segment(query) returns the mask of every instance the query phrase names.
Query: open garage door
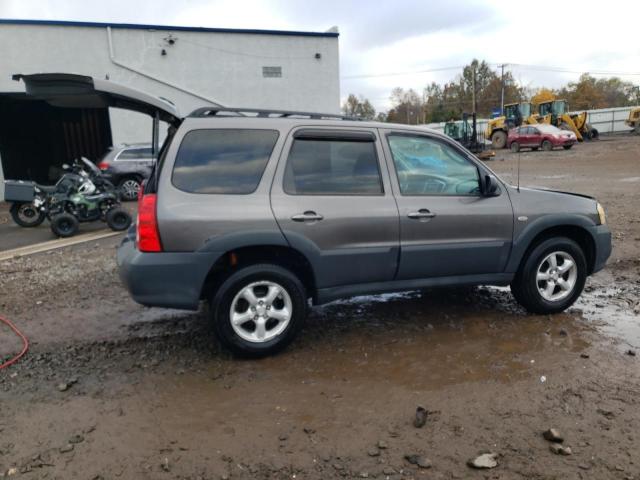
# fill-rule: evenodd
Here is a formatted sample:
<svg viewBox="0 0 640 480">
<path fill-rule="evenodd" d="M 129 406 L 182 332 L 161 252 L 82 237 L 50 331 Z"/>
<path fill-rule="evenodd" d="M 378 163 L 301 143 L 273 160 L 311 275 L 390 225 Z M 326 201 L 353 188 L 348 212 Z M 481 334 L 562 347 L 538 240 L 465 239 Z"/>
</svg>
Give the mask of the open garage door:
<svg viewBox="0 0 640 480">
<path fill-rule="evenodd" d="M 58 178 L 61 165 L 83 156 L 93 160 L 98 160 L 112 144 L 109 116 L 107 108 L 62 108 L 54 107 L 42 100 L 38 100 L 24 94 L 0 94 L 0 153 L 5 178 L 34 180 L 40 183 L 48 183 Z"/>
<path fill-rule="evenodd" d="M 81 75 L 58 73 L 45 73 L 28 75 L 15 74 L 13 80 L 25 82 L 25 92 L 0 94 L 0 156 L 4 178 L 32 180 L 42 183 L 49 183 L 59 178 L 61 165 L 83 156 L 95 161 L 99 160 L 112 144 L 111 128 L 108 109 L 112 107 L 143 113 L 153 118 L 152 144 L 157 148 L 160 120 L 176 126 L 182 120 L 174 106 L 169 102 L 112 82 Z"/>
</svg>

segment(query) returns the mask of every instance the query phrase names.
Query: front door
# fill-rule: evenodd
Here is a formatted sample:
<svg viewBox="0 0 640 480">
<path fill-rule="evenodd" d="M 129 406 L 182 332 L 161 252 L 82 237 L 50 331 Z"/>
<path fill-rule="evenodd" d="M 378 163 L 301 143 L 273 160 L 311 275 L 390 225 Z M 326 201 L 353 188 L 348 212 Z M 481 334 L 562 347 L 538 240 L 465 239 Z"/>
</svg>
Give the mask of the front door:
<svg viewBox="0 0 640 480">
<path fill-rule="evenodd" d="M 489 274 L 503 272 L 511 248 L 513 224 L 513 216 L 511 202 L 504 187 L 498 196 L 486 197 L 481 195 L 479 181 L 486 171 L 473 160 L 469 154 L 453 143 L 431 135 L 388 130 L 385 148 L 391 179 L 399 208 L 401 236 L 401 254 L 397 279 L 402 280 L 419 278 Z"/>
<path fill-rule="evenodd" d="M 308 127 L 295 130 L 285 144 L 271 191 L 271 203 L 277 222 L 290 245 L 300 251 L 312 262 L 318 288 L 324 288 L 363 283 L 391 281 L 395 273 L 399 254 L 399 233 L 398 210 L 393 196 L 380 141 L 376 129 L 333 130 L 326 128 Z"/>
</svg>

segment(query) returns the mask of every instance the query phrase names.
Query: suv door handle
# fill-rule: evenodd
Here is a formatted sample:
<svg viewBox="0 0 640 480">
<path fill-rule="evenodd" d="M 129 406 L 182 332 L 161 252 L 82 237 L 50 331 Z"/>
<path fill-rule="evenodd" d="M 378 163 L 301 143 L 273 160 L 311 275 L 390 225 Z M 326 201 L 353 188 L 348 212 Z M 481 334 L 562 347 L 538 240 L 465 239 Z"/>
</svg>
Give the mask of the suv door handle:
<svg viewBox="0 0 640 480">
<path fill-rule="evenodd" d="M 431 212 L 427 209 L 420 209 L 419 211 L 415 212 L 411 212 L 407 214 L 408 218 L 413 219 L 428 219 L 432 218 L 436 216 L 436 214 Z"/>
<path fill-rule="evenodd" d="M 291 216 L 291 220 L 298 222 L 307 222 L 318 221 L 323 220 L 323 216 L 313 211 L 306 211 L 302 214 L 298 214 Z"/>
</svg>

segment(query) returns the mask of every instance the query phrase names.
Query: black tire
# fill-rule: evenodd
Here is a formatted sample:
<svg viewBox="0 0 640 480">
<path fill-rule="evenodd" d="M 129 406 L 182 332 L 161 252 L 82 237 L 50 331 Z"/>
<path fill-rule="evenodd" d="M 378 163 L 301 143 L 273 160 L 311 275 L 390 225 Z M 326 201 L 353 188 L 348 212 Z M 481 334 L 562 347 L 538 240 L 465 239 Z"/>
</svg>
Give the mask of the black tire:
<svg viewBox="0 0 640 480">
<path fill-rule="evenodd" d="M 590 127 L 590 132 L 591 138 L 592 140 L 596 140 L 599 139 L 599 133 L 597 129 Z"/>
<path fill-rule="evenodd" d="M 574 241 L 565 237 L 552 237 L 541 242 L 531 249 L 522 262 L 514 280 L 511 285 L 511 291 L 518 302 L 529 312 L 539 314 L 550 314 L 562 312 L 574 303 L 583 290 L 587 275 L 587 267 L 584 253 L 579 245 Z M 543 286 L 537 277 L 539 268 L 543 266 L 543 262 L 547 256 L 555 252 L 563 252 L 569 255 L 574 261 L 577 268 L 575 283 L 567 296 L 556 301 L 551 301 L 545 298 L 538 289 Z"/>
<path fill-rule="evenodd" d="M 268 264 L 257 264 L 241 268 L 230 275 L 220 286 L 210 300 L 210 310 L 216 335 L 223 346 L 239 356 L 255 358 L 271 355 L 285 348 L 295 337 L 302 327 L 307 313 L 307 299 L 304 287 L 298 278 L 290 271 L 279 266 Z M 272 282 L 283 288 L 288 295 L 291 303 L 292 312 L 290 318 L 282 331 L 271 339 L 260 341 L 251 341 L 242 337 L 234 329 L 231 322 L 231 309 L 237 296 L 246 287 L 253 283 Z M 255 333 L 256 323 L 250 318 L 241 325 L 247 325 L 247 335 L 254 333 L 249 331 L 253 325 Z M 247 312 L 251 309 L 249 303 L 245 301 Z M 264 296 L 255 294 L 258 300 Z M 266 329 L 272 320 L 268 318 Z M 263 288 L 260 285 L 254 288 Z"/>
<path fill-rule="evenodd" d="M 106 222 L 109 227 L 114 231 L 122 231 L 128 229 L 132 222 L 131 215 L 124 209 L 120 207 L 116 207 L 109 210 L 106 215 Z"/>
<path fill-rule="evenodd" d="M 38 209 L 31 203 L 13 203 L 10 208 L 10 213 L 13 220 L 16 224 L 22 227 L 27 228 L 37 227 L 43 222 L 46 217 L 45 213 Z"/>
<path fill-rule="evenodd" d="M 548 140 L 544 140 L 541 145 L 542 150 L 545 151 L 551 151 L 553 148 L 553 144 Z"/>
<path fill-rule="evenodd" d="M 510 150 L 514 153 L 516 153 L 520 151 L 520 145 L 519 143 L 514 141 L 515 142 L 512 142 L 510 146 Z"/>
<path fill-rule="evenodd" d="M 79 228 L 79 223 L 77 219 L 72 215 L 67 212 L 58 214 L 51 218 L 51 229 L 54 234 L 59 237 L 64 238 L 70 237 L 74 235 L 78 232 Z"/>
<path fill-rule="evenodd" d="M 501 130 L 492 133 L 491 138 L 492 148 L 496 149 L 500 149 L 505 148 L 507 141 L 507 133 Z"/>
<path fill-rule="evenodd" d="M 569 150 L 571 149 L 573 145 L 563 145 L 563 147 L 565 150 Z"/>
<path fill-rule="evenodd" d="M 137 200 L 138 196 L 138 193 L 142 183 L 141 180 L 135 177 L 128 177 L 120 180 L 118 184 L 118 189 L 120 196 L 121 200 L 126 201 L 130 201 Z"/>
</svg>

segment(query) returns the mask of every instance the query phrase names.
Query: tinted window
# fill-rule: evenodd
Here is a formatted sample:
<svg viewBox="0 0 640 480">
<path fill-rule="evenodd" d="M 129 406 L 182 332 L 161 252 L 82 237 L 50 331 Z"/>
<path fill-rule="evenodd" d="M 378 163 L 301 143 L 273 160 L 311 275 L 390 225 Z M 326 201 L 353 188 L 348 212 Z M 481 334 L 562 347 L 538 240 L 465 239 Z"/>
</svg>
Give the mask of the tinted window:
<svg viewBox="0 0 640 480">
<path fill-rule="evenodd" d="M 358 142 L 346 140 L 326 140 L 296 139 L 293 143 L 289 156 L 286 168 L 284 182 L 284 191 L 290 194 L 344 195 L 381 195 L 383 190 L 374 142 Z"/>
<path fill-rule="evenodd" d="M 398 135 L 389 135 L 389 144 L 392 154 L 401 192 L 404 195 L 479 195 L 479 177 L 477 167 L 465 157 L 447 144 L 425 137 Z"/>
<path fill-rule="evenodd" d="M 278 132 L 270 130 L 221 129 L 216 130 L 209 129 L 192 131 L 186 134 L 180 146 L 173 169 L 172 182 L 178 188 L 186 192 L 212 194 L 247 194 L 253 192 L 257 187 L 278 137 Z"/>
<path fill-rule="evenodd" d="M 116 160 L 148 160 L 152 159 L 152 150 L 150 146 L 145 148 L 133 148 L 122 150 L 118 156 Z"/>
</svg>

